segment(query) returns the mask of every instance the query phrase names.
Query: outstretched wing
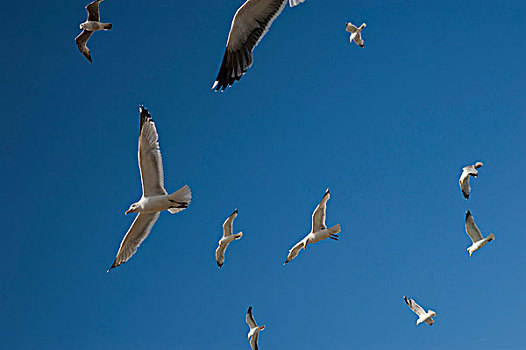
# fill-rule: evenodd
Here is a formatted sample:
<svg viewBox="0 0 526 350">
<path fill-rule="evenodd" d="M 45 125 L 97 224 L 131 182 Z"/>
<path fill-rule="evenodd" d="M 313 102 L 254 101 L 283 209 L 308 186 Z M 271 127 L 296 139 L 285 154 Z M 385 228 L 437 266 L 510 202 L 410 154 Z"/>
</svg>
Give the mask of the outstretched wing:
<svg viewBox="0 0 526 350">
<path fill-rule="evenodd" d="M 259 330 L 256 330 L 252 336 L 252 337 L 250 341 L 251 349 L 253 350 L 257 350 L 259 349 L 258 346 Z"/>
<path fill-rule="evenodd" d="M 223 225 L 223 237 L 225 237 L 229 236 L 233 234 L 233 222 L 236 217 L 237 217 L 238 213 L 238 209 L 235 209 L 231 215 L 227 218 Z"/>
<path fill-rule="evenodd" d="M 474 221 L 474 217 L 472 215 L 469 210 L 466 212 L 465 221 L 465 226 L 466 232 L 473 242 L 474 243 L 479 241 L 483 239 L 483 237 L 479 229 L 476 225 Z"/>
<path fill-rule="evenodd" d="M 258 327 L 256 322 L 253 316 L 252 309 L 251 305 L 248 309 L 246 316 L 246 322 L 251 329 L 257 327 Z"/>
<path fill-rule="evenodd" d="M 285 262 L 284 265 L 291 261 L 298 256 L 299 252 L 304 246 L 303 240 L 301 240 L 301 241 L 295 244 L 289 251 L 289 253 Z"/>
<path fill-rule="evenodd" d="M 87 46 L 87 42 L 93 32 L 91 31 L 83 30 L 75 39 L 78 48 L 83 55 L 91 62 L 92 62 L 92 60 L 89 48 Z"/>
<path fill-rule="evenodd" d="M 411 310 L 416 313 L 419 317 L 426 314 L 426 313 L 423 308 L 419 305 L 412 299 L 405 296 L 404 295 L 404 300 Z"/>
<path fill-rule="evenodd" d="M 167 194 L 167 193 L 164 187 L 164 176 L 161 152 L 160 151 L 158 140 L 158 136 L 155 125 L 148 111 L 144 106 L 139 106 L 140 116 L 140 129 L 138 153 L 139 165 L 142 179 L 143 195 L 146 197 L 150 196 Z"/>
<path fill-rule="evenodd" d="M 85 9 L 87 10 L 88 16 L 87 21 L 92 21 L 99 22 L 100 20 L 99 8 L 100 2 L 104 1 L 102 0 L 95 0 L 86 6 Z"/>
<path fill-rule="evenodd" d="M 289 0 L 290 7 L 293 7 L 299 4 L 304 2 L 306 0 Z"/>
<path fill-rule="evenodd" d="M 326 219 L 326 206 L 327 202 L 330 198 L 330 191 L 328 187 L 321 201 L 313 213 L 312 218 L 312 232 L 317 232 L 321 230 L 326 229 L 327 227 L 325 223 Z"/>
<path fill-rule="evenodd" d="M 214 83 L 212 89 L 223 91 L 237 80 L 239 80 L 252 64 L 253 60 L 253 50 L 269 29 L 272 23 L 279 15 L 286 5 L 287 0 L 247 0 L 237 11 L 232 22 L 222 63 Z"/>
<path fill-rule="evenodd" d="M 160 212 L 154 213 L 139 213 L 122 241 L 118 252 L 114 262 L 110 268 L 111 269 L 116 267 L 128 261 L 135 253 L 142 242 L 146 239 L 155 223 L 160 215 Z"/>
</svg>

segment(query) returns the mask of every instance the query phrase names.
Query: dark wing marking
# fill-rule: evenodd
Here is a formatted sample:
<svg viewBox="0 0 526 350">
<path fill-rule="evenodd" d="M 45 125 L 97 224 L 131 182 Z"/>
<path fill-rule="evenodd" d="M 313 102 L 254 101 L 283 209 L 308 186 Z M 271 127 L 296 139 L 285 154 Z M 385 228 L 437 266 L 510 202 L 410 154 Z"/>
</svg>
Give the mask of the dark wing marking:
<svg viewBox="0 0 526 350">
<path fill-rule="evenodd" d="M 93 32 L 91 31 L 83 30 L 75 39 L 77 46 L 80 51 L 88 60 L 88 61 L 92 62 L 92 60 L 89 48 L 87 46 L 87 42 Z"/>
<path fill-rule="evenodd" d="M 102 0 L 95 0 L 89 4 L 84 8 L 88 11 L 88 16 L 87 20 L 90 21 L 99 22 L 100 20 L 99 7 L 101 1 L 104 1 Z"/>
</svg>

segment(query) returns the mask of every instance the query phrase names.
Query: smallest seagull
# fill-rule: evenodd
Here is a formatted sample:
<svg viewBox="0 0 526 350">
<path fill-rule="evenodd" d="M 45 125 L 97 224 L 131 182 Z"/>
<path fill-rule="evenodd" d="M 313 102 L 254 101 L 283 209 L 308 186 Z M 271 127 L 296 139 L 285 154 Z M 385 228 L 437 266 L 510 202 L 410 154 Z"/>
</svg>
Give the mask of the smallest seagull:
<svg viewBox="0 0 526 350">
<path fill-rule="evenodd" d="M 364 42 L 361 36 L 361 32 L 366 26 L 365 22 L 359 27 L 357 27 L 350 22 L 346 22 L 346 31 L 351 33 L 350 37 L 350 41 L 351 45 L 353 41 L 358 45 L 363 48 L 364 46 Z"/>
<path fill-rule="evenodd" d="M 216 250 L 216 259 L 218 267 L 221 268 L 224 262 L 225 258 L 225 252 L 228 246 L 232 241 L 240 239 L 244 233 L 240 232 L 234 235 L 233 232 L 233 220 L 237 217 L 238 213 L 238 209 L 235 209 L 231 215 L 227 218 L 223 225 L 223 235 L 219 242 L 218 248 Z"/>
<path fill-rule="evenodd" d="M 404 295 L 404 300 L 412 311 L 418 315 L 419 317 L 417 320 L 416 325 L 418 325 L 423 322 L 430 326 L 433 325 L 434 321 L 433 317 L 437 315 L 434 311 L 430 310 L 426 313 L 423 308 L 419 305 L 412 299 L 405 296 Z"/>
<path fill-rule="evenodd" d="M 462 169 L 462 173 L 459 180 L 459 184 L 462 192 L 465 198 L 465 199 L 469 199 L 470 191 L 469 177 L 472 176 L 476 178 L 477 176 L 478 178 L 478 173 L 477 169 L 484 165 L 483 164 L 482 162 L 478 162 L 474 164 L 467 166 Z"/>
<path fill-rule="evenodd" d="M 247 312 L 246 317 L 246 322 L 250 328 L 247 339 L 251 340 L 250 341 L 250 345 L 252 350 L 258 350 L 258 341 L 259 333 L 260 331 L 265 329 L 265 325 L 261 326 L 258 326 L 253 316 L 252 311 L 252 307 L 250 306 Z"/>
<path fill-rule="evenodd" d="M 467 250 L 469 253 L 470 258 L 473 253 L 481 248 L 489 242 L 495 239 L 495 235 L 491 232 L 485 239 L 482 235 L 479 229 L 474 222 L 474 218 L 468 209 L 465 218 L 465 226 L 466 232 L 471 239 L 473 243 Z"/>
<path fill-rule="evenodd" d="M 96 31 L 103 30 L 108 30 L 112 29 L 112 23 L 104 23 L 100 22 L 99 5 L 104 0 L 96 0 L 88 4 L 85 8 L 88 13 L 88 17 L 86 22 L 80 24 L 79 28 L 83 31 L 74 39 L 79 49 L 86 58 L 92 63 L 92 60 L 89 48 L 87 46 L 87 42 L 92 34 Z"/>
</svg>

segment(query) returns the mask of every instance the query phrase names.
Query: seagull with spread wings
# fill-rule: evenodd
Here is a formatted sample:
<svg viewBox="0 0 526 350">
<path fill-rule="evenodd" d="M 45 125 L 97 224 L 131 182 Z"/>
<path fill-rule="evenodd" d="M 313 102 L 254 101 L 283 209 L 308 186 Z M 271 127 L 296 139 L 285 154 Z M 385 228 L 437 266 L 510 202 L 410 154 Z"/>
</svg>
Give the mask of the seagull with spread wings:
<svg viewBox="0 0 526 350">
<path fill-rule="evenodd" d="M 326 206 L 330 196 L 330 191 L 328 187 L 321 201 L 315 210 L 312 216 L 312 228 L 311 232 L 289 250 L 289 253 L 284 265 L 297 257 L 301 249 L 306 249 L 307 245 L 321 241 L 327 238 L 330 238 L 334 240 L 338 240 L 338 233 L 342 230 L 339 223 L 328 229 L 325 223 L 326 219 Z"/>
<path fill-rule="evenodd" d="M 191 201 L 191 190 L 187 184 L 174 193 L 168 194 L 164 187 L 164 174 L 161 154 L 158 141 L 158 134 L 154 123 L 148 111 L 144 106 L 139 106 L 140 118 L 140 130 L 138 150 L 138 159 L 142 182 L 143 195 L 139 201 L 132 204 L 125 214 L 134 213 L 139 213 L 121 243 L 116 257 L 110 269 L 114 268 L 128 261 L 135 253 L 142 242 L 146 239 L 155 223 L 159 217 L 161 211 L 167 210 L 172 214 L 177 213 L 187 208 Z"/>
<path fill-rule="evenodd" d="M 481 162 L 476 162 L 475 164 L 467 166 L 462 169 L 462 173 L 459 180 L 459 184 L 462 192 L 465 198 L 465 199 L 469 199 L 470 192 L 471 188 L 470 187 L 469 180 L 470 176 L 473 176 L 474 178 L 478 177 L 478 172 L 476 169 L 480 168 L 484 164 Z"/>
<path fill-rule="evenodd" d="M 249 339 L 252 350 L 258 350 L 258 343 L 259 333 L 260 331 L 265 329 L 265 325 L 261 326 L 258 326 L 253 316 L 252 309 L 251 305 L 247 311 L 246 318 L 246 322 L 250 328 L 247 339 Z"/>
<path fill-rule="evenodd" d="M 87 21 L 83 23 L 79 26 L 82 31 L 75 39 L 78 48 L 85 57 L 92 63 L 92 60 L 89 48 L 87 46 L 87 42 L 90 37 L 95 31 L 104 30 L 108 30 L 112 29 L 112 23 L 104 23 L 100 22 L 99 5 L 104 0 L 95 0 L 86 6 L 85 9 L 87 10 L 88 16 Z"/>
<path fill-rule="evenodd" d="M 350 22 L 346 22 L 346 31 L 351 33 L 350 38 L 351 45 L 353 41 L 358 45 L 363 48 L 364 46 L 364 42 L 361 35 L 362 30 L 367 26 L 364 22 L 360 27 L 357 27 Z"/>
<path fill-rule="evenodd" d="M 224 262 L 225 258 L 225 252 L 229 244 L 235 240 L 240 239 L 243 235 L 242 231 L 234 235 L 233 232 L 233 220 L 237 217 L 238 213 L 238 209 L 235 209 L 233 213 L 227 218 L 223 225 L 223 235 L 219 242 L 218 248 L 216 250 L 216 261 L 219 268 L 221 268 Z"/>
<path fill-rule="evenodd" d="M 467 250 L 469 253 L 470 258 L 473 253 L 481 248 L 489 242 L 495 239 L 495 235 L 491 232 L 485 239 L 482 235 L 479 229 L 475 223 L 472 215 L 468 209 L 465 218 L 465 226 L 466 232 L 471 239 L 473 243 Z"/>
<path fill-rule="evenodd" d="M 288 0 L 247 0 L 237 11 L 232 22 L 222 63 L 212 89 L 217 91 L 219 90 L 223 91 L 244 75 L 253 62 L 253 49 L 268 31 L 273 22 L 283 10 Z M 290 7 L 293 7 L 306 0 L 289 0 Z"/>
<path fill-rule="evenodd" d="M 412 299 L 405 296 L 404 295 L 404 300 L 412 311 L 418 315 L 418 319 L 417 320 L 416 325 L 418 325 L 423 322 L 430 326 L 433 325 L 434 321 L 433 317 L 437 315 L 434 311 L 430 310 L 429 309 L 427 313 L 426 311 Z"/>
</svg>

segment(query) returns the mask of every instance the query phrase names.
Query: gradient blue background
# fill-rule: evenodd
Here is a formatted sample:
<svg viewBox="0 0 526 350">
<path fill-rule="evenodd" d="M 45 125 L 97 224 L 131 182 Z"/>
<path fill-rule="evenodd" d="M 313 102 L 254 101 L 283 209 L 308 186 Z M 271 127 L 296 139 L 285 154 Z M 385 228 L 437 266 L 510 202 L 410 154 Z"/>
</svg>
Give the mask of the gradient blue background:
<svg viewBox="0 0 526 350">
<path fill-rule="evenodd" d="M 95 34 L 89 42 L 94 63 L 86 62 L 73 41 L 86 17 L 84 7 L 89 1 L 6 2 L 2 24 L 2 132 L 1 143 L 2 219 L 0 254 L 0 349 L 248 349 L 245 311 L 252 304 L 257 322 L 268 325 L 260 337 L 260 349 L 517 349 L 525 346 L 526 312 L 525 194 L 526 70 L 526 5 L 524 1 L 308 1 L 293 9 L 287 7 L 255 51 L 254 65 L 242 80 L 222 94 L 210 90 L 221 61 L 231 20 L 242 0 L 206 1 L 105 1 L 101 6 L 102 20 L 114 23 L 113 31 Z M 136 156 L 139 104 L 147 105 L 159 129 L 168 192 L 188 183 L 194 192 L 190 209 L 173 216 L 164 212 L 148 238 L 129 262 L 107 274 L 122 238 L 134 218 L 122 214 L 142 194 Z M 286 267 L 282 266 L 290 247 L 310 231 L 311 214 L 328 185 L 331 189 L 327 225 L 342 223 L 339 243 L 327 240 L 312 246 Z M 223 221 L 236 206 L 240 212 L 233 229 L 244 232 L 243 239 L 230 246 L 223 269 L 217 269 L 214 256 Z M 471 243 L 464 231 L 464 212 L 470 209 L 484 234 L 494 232 L 497 239 L 469 258 L 466 249 Z M 462 166 L 480 160 L 485 164 L 472 184 L 472 199 L 464 201 L 457 183 Z M 415 326 L 416 318 L 401 299 L 405 294 L 438 313 L 434 327 Z M 349 44 L 344 22 L 349 20 L 358 25 L 365 21 L 365 49 Z"/>
</svg>

